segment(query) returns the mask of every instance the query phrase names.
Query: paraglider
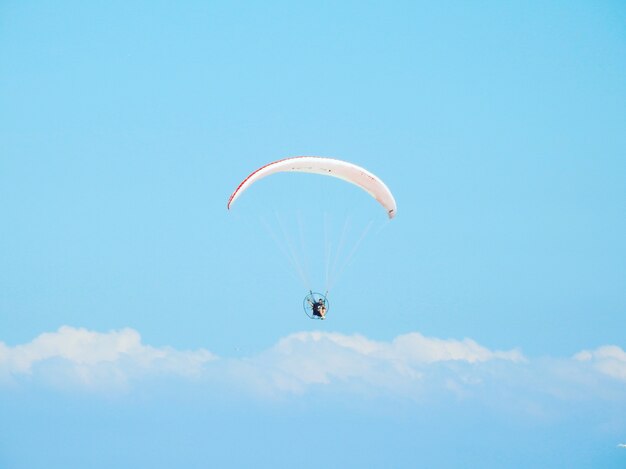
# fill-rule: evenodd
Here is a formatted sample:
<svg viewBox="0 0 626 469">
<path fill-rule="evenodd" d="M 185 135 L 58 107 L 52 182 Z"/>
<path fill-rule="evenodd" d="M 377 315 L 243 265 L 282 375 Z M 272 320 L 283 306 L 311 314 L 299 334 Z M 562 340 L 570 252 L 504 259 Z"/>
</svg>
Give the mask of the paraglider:
<svg viewBox="0 0 626 469">
<path fill-rule="evenodd" d="M 279 160 L 265 165 L 254 171 L 239 184 L 228 200 L 227 208 L 230 210 L 237 199 L 252 185 L 261 179 L 274 174 L 284 172 L 296 172 L 317 174 L 341 179 L 355 185 L 368 193 L 384 208 L 389 219 L 393 219 L 397 213 L 397 208 L 394 196 L 382 180 L 372 173 L 361 167 L 352 163 L 338 159 L 313 156 L 299 156 Z M 324 320 L 329 310 L 329 303 L 327 297 L 328 291 L 323 295 L 310 290 L 303 301 L 305 313 L 312 319 Z"/>
</svg>

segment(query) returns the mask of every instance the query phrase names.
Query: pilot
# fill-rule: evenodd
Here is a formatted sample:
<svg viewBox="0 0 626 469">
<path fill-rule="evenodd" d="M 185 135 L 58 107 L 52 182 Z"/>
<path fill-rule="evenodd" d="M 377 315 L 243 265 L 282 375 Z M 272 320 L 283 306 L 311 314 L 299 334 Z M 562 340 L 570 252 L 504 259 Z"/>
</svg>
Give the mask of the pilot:
<svg viewBox="0 0 626 469">
<path fill-rule="evenodd" d="M 326 305 L 323 299 L 321 298 L 320 298 L 312 304 L 313 311 L 313 315 L 320 318 L 320 319 L 324 320 L 327 310 Z"/>
</svg>

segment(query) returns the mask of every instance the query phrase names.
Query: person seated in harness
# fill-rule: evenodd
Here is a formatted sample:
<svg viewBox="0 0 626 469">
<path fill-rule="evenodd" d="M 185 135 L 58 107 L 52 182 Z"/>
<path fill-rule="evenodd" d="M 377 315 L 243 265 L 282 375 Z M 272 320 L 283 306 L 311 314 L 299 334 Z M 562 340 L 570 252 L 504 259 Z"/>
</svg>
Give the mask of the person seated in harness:
<svg viewBox="0 0 626 469">
<path fill-rule="evenodd" d="M 320 318 L 320 319 L 324 320 L 327 310 L 326 305 L 324 299 L 321 298 L 311 304 L 312 308 L 313 315 Z"/>
</svg>

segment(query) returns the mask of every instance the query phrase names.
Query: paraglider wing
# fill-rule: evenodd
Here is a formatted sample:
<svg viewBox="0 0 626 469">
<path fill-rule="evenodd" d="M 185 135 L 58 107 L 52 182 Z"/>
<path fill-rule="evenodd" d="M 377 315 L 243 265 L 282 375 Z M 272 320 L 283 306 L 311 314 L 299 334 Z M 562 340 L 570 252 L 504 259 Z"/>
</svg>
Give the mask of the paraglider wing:
<svg viewBox="0 0 626 469">
<path fill-rule="evenodd" d="M 361 188 L 367 192 L 379 202 L 386 210 L 389 218 L 393 218 L 397 212 L 396 202 L 391 192 L 381 179 L 363 168 L 348 162 L 336 159 L 311 156 L 301 156 L 278 160 L 262 167 L 250 174 L 235 190 L 228 201 L 228 209 L 243 192 L 258 180 L 279 172 L 305 172 L 340 178 Z"/>
</svg>

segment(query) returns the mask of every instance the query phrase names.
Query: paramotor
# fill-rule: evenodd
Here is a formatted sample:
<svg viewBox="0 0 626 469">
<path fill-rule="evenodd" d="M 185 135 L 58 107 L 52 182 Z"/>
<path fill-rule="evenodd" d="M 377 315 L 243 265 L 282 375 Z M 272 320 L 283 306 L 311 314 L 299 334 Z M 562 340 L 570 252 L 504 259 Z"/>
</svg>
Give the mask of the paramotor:
<svg viewBox="0 0 626 469">
<path fill-rule="evenodd" d="M 305 313 L 309 318 L 313 319 L 324 320 L 330 308 L 327 296 L 317 292 L 310 291 L 308 295 L 304 298 L 303 305 Z"/>
</svg>

